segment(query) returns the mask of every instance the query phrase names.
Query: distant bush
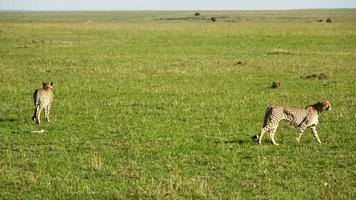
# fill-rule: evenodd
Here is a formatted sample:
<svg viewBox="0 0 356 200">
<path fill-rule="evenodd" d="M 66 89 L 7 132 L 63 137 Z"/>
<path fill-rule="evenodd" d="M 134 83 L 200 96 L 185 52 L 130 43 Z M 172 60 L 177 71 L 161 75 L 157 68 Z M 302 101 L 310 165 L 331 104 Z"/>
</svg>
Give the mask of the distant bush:
<svg viewBox="0 0 356 200">
<path fill-rule="evenodd" d="M 200 16 L 200 14 L 201 13 L 197 12 L 193 15 L 196 16 Z"/>
<path fill-rule="evenodd" d="M 329 78 L 323 73 L 315 73 L 313 74 L 312 74 L 305 76 L 305 79 L 320 80 L 324 80 Z"/>
<path fill-rule="evenodd" d="M 280 82 L 273 82 L 271 87 L 272 89 L 276 89 L 280 88 L 281 84 Z"/>
<path fill-rule="evenodd" d="M 326 22 L 328 23 L 332 23 L 332 19 L 331 18 L 327 18 Z"/>
<path fill-rule="evenodd" d="M 211 21 L 214 22 L 216 21 L 216 18 L 215 17 L 211 17 Z"/>
<path fill-rule="evenodd" d="M 238 60 L 234 63 L 237 65 L 241 65 L 245 64 L 243 61 L 239 60 Z"/>
</svg>

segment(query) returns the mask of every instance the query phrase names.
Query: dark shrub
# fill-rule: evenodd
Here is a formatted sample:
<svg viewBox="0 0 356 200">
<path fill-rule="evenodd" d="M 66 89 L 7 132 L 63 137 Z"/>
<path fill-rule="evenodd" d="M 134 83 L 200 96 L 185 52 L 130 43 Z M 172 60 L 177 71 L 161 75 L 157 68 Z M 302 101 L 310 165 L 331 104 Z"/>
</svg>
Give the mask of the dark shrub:
<svg viewBox="0 0 356 200">
<path fill-rule="evenodd" d="M 317 80 L 324 80 L 329 78 L 323 73 L 315 73 L 313 74 L 308 75 L 304 78 L 308 79 Z"/>
<path fill-rule="evenodd" d="M 271 88 L 275 89 L 280 88 L 281 84 L 280 82 L 273 82 Z"/>
<path fill-rule="evenodd" d="M 239 60 L 238 60 L 234 63 L 237 65 L 241 65 L 245 64 L 243 61 Z"/>
</svg>

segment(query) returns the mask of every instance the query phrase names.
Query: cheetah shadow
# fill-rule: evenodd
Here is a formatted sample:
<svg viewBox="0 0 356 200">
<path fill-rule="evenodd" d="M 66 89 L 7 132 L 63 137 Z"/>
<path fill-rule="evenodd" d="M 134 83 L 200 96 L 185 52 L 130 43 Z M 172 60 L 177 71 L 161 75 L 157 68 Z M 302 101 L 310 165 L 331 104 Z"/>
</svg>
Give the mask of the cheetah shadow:
<svg viewBox="0 0 356 200">
<path fill-rule="evenodd" d="M 0 118 L 0 123 L 7 122 L 15 122 L 18 120 L 14 118 Z"/>
<path fill-rule="evenodd" d="M 230 140 L 225 140 L 221 141 L 221 143 L 226 144 L 239 144 L 240 145 L 248 143 L 249 142 L 242 139 L 232 139 Z"/>
<path fill-rule="evenodd" d="M 251 144 L 256 144 L 258 141 L 258 136 L 256 133 L 256 135 L 242 139 L 234 139 L 222 140 L 216 141 L 213 143 L 228 144 L 236 144 L 240 145 Z"/>
<path fill-rule="evenodd" d="M 248 143 L 249 143 L 249 141 L 241 139 L 232 139 L 228 140 L 215 140 L 214 143 L 217 144 L 235 144 L 242 145 Z"/>
</svg>

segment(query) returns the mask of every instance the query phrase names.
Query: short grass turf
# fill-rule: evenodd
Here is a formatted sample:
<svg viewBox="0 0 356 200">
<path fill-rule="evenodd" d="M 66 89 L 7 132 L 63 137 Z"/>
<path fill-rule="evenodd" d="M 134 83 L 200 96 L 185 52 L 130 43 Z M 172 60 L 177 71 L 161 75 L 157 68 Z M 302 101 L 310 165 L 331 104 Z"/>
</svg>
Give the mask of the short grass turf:
<svg viewBox="0 0 356 200">
<path fill-rule="evenodd" d="M 194 12 L 34 12 L 27 13 L 4 12 L 0 14 L 0 199 L 353 199 L 356 194 L 355 147 L 356 107 L 356 10 L 301 10 L 296 11 L 207 11 L 197 18 L 193 16 Z M 333 110 L 321 114 L 318 129 L 322 144 L 317 144 L 307 129 L 299 145 L 295 140 L 297 130 L 283 122 L 277 131 L 276 139 L 280 146 L 272 146 L 267 135 L 260 147 L 249 139 L 261 129 L 265 108 L 272 103 L 301 107 L 326 99 L 332 102 Z M 32 93 L 45 79 L 54 81 L 54 99 L 50 123 L 42 122 L 43 134 L 30 133 L 36 128 L 31 119 L 33 110 Z M 327 80 L 311 80 L 303 78 L 314 73 L 325 73 Z M 279 89 L 270 89 L 273 81 L 282 83 Z M 215 24 L 209 21 L 210 16 L 218 16 Z M 325 23 L 326 17 L 331 17 L 334 23 Z"/>
</svg>

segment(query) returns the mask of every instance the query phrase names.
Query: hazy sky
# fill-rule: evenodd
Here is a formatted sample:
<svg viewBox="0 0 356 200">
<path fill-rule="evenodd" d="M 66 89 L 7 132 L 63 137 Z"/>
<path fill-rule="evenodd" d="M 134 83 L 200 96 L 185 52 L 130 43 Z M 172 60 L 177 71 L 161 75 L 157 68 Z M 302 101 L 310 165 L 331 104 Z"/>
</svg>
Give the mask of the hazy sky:
<svg viewBox="0 0 356 200">
<path fill-rule="evenodd" d="M 251 9 L 289 9 L 312 8 L 356 8 L 356 0 L 0 0 L 0 10 L 228 10 Z"/>
</svg>

